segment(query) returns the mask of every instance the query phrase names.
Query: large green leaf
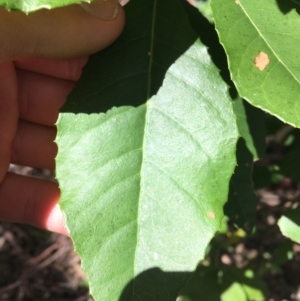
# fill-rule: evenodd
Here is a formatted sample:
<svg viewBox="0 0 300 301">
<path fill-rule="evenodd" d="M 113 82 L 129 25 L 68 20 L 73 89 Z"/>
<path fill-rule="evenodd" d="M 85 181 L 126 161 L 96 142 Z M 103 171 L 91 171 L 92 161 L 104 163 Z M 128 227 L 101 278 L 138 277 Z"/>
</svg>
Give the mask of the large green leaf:
<svg viewBox="0 0 300 301">
<path fill-rule="evenodd" d="M 41 9 L 51 9 L 65 6 L 81 2 L 92 2 L 88 0 L 0 0 L 0 7 L 3 7 L 10 10 L 18 10 L 23 12 L 28 13 Z"/>
<path fill-rule="evenodd" d="M 174 300 L 187 278 L 186 272 L 194 269 L 198 260 L 203 257 L 205 248 L 219 226 L 223 215 L 223 206 L 227 198 L 229 180 L 235 165 L 235 146 L 238 135 L 231 102 L 227 92 L 227 87 L 220 77 L 218 69 L 213 65 L 206 49 L 196 37 L 191 29 L 184 12 L 176 1 L 132 0 L 127 8 L 127 26 L 120 40 L 105 51 L 93 57 L 81 81 L 70 98 L 64 110 L 78 113 L 62 113 L 59 118 L 57 143 L 59 147 L 57 159 L 57 174 L 62 192 L 60 205 L 66 216 L 67 222 L 77 252 L 81 255 L 83 267 L 89 277 L 91 292 L 96 300 L 153 300 L 160 301 Z M 130 104 L 146 103 L 136 107 L 126 106 L 111 109 L 105 114 L 94 114 L 114 105 Z M 170 36 L 170 27 L 175 31 L 175 35 Z M 85 88 L 89 78 L 92 84 Z"/>
<path fill-rule="evenodd" d="M 244 0 L 212 0 L 212 6 L 215 23 L 219 36 L 228 56 L 231 73 L 240 95 L 252 104 L 269 112 L 282 120 L 298 127 L 300 126 L 300 115 L 296 113 L 300 111 L 300 70 L 299 65 L 300 49 L 299 45 L 300 35 L 300 17 L 297 11 L 291 7 L 291 2 L 284 0 Z M 257 59 L 262 59 L 259 64 Z"/>
<path fill-rule="evenodd" d="M 57 140 L 59 151 L 57 159 L 57 174 L 62 191 L 61 206 L 67 217 L 67 222 L 74 240 L 76 249 L 82 257 L 84 269 L 90 279 L 91 291 L 97 300 L 117 300 L 126 283 L 140 273 L 154 267 L 159 267 L 166 271 L 188 271 L 193 269 L 198 259 L 202 258 L 206 246 L 219 226 L 223 214 L 222 208 L 227 196 L 228 184 L 235 162 L 234 153 L 237 134 L 231 104 L 225 93 L 225 88 L 215 68 L 207 65 L 208 56 L 205 49 L 199 41 L 172 66 L 168 72 L 162 88 L 148 103 L 137 108 L 125 107 L 112 109 L 106 115 L 62 114 L 58 122 L 59 134 Z M 220 86 L 210 95 L 203 96 L 209 83 L 199 81 L 202 76 L 215 78 L 211 85 Z M 155 300 L 167 300 L 166 292 L 160 297 L 156 296 Z M 193 67 L 199 66 L 191 73 L 186 71 Z"/>
</svg>

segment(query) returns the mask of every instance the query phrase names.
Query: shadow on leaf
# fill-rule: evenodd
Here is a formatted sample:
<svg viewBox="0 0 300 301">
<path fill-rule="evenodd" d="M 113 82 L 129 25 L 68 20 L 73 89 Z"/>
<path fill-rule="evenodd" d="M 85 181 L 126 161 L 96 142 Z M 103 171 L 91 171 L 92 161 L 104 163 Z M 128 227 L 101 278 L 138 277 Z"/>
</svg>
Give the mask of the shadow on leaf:
<svg viewBox="0 0 300 301">
<path fill-rule="evenodd" d="M 164 272 L 158 268 L 154 268 L 143 272 L 132 280 L 124 289 L 120 298 L 119 301 L 141 301 L 139 300 L 148 301 L 175 301 L 178 296 L 181 289 L 185 286 L 187 282 L 191 277 L 192 273 L 188 272 Z"/>
<path fill-rule="evenodd" d="M 201 14 L 197 8 L 190 5 L 186 3 L 185 7 L 189 17 L 192 26 L 199 36 L 202 42 L 208 47 L 208 51 L 214 63 L 218 68 L 220 70 L 220 74 L 225 82 L 229 85 L 229 91 L 230 95 L 234 100 L 237 96 L 237 91 L 234 84 L 231 80 L 225 51 L 222 45 L 220 44 L 218 35 L 215 29 L 213 24 L 212 24 Z"/>
<path fill-rule="evenodd" d="M 228 200 L 224 207 L 224 211 L 225 215 L 229 216 L 231 221 L 232 221 L 239 227 L 250 233 L 254 225 L 255 218 L 256 214 L 256 208 L 258 203 L 258 199 L 253 190 L 252 185 L 251 177 L 252 171 L 252 166 L 253 156 L 249 151 L 245 143 L 244 139 L 240 138 L 238 142 L 237 147 L 237 165 L 234 173 L 231 179 Z"/>
<path fill-rule="evenodd" d="M 126 106 L 138 106 L 148 101 L 161 87 L 166 73 L 169 68 L 196 40 L 197 36 L 191 27 L 184 9 L 177 0 L 167 1 L 143 1 L 131 0 L 125 8 L 127 21 L 122 35 L 109 47 L 93 55 L 84 69 L 81 77 L 75 88 L 68 97 L 68 100 L 61 112 L 86 113 L 96 113 L 105 112 L 113 107 Z M 172 7 L 172 13 L 169 12 Z"/>
<path fill-rule="evenodd" d="M 300 0 L 277 0 L 277 4 L 280 9 L 282 13 L 286 14 L 290 12 L 290 11 L 294 9 L 300 14 Z"/>
<path fill-rule="evenodd" d="M 221 264 L 219 267 L 211 266 L 206 266 L 200 265 L 192 278 L 187 285 L 182 291 L 180 301 L 198 301 L 202 300 L 209 301 L 217 301 L 248 300 L 266 300 L 266 296 L 268 295 L 268 290 L 262 279 L 254 275 L 252 271 L 244 269 L 238 269 L 234 266 L 229 266 Z"/>
</svg>

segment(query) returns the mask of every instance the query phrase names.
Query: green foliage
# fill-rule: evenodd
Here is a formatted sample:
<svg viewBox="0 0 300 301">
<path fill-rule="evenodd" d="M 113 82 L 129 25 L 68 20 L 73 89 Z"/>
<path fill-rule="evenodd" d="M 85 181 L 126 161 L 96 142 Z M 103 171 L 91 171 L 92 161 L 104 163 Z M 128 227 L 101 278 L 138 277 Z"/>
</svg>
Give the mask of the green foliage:
<svg viewBox="0 0 300 301">
<path fill-rule="evenodd" d="M 3 7 L 9 10 L 18 10 L 23 12 L 28 13 L 41 9 L 51 9 L 65 6 L 81 2 L 90 2 L 92 1 L 84 0 L 86 1 L 78 0 L 0 0 L 0 7 Z"/>
<path fill-rule="evenodd" d="M 256 208 L 258 203 L 258 198 L 253 191 L 251 173 L 252 175 L 252 167 L 253 157 L 247 148 L 243 139 L 240 139 L 237 145 L 237 165 L 236 167 L 230 183 L 230 190 L 227 203 L 224 208 L 225 213 L 230 219 L 233 222 L 239 227 L 247 231 L 247 232 L 251 232 L 255 219 Z"/>
<path fill-rule="evenodd" d="M 85 100 L 85 105 L 92 111 L 100 111 L 99 105 L 109 106 L 112 92 L 120 102 L 127 91 L 135 90 L 135 98 L 147 103 L 136 108 L 125 106 L 112 109 L 105 114 L 63 113 L 59 118 L 57 142 L 60 150 L 57 159 L 57 174 L 62 192 L 60 205 L 67 217 L 67 221 L 76 249 L 81 256 L 83 267 L 90 281 L 91 291 L 96 300 L 117 300 L 131 279 L 144 273 L 143 279 L 150 281 L 152 277 L 151 271 L 156 267 L 169 272 L 182 272 L 180 283 L 184 285 L 185 273 L 194 269 L 199 258 L 204 256 L 205 247 L 219 228 L 223 213 L 222 209 L 227 197 L 228 183 L 235 165 L 235 146 L 238 134 L 231 101 L 227 93 L 227 88 L 204 47 L 191 30 L 189 39 L 189 24 L 182 8 L 174 0 L 172 18 L 157 24 L 155 32 L 145 20 L 149 13 L 145 9 L 145 15 L 139 15 L 141 26 L 133 27 L 137 20 L 128 19 L 127 28 L 131 28 L 131 36 L 140 35 L 142 24 L 152 46 L 150 58 L 143 46 L 127 45 L 127 53 L 144 54 L 147 61 L 136 62 L 132 78 L 128 78 L 128 60 L 119 61 L 119 80 L 115 80 L 114 86 L 109 85 Z M 170 300 L 179 293 L 180 286 L 173 294 L 168 283 L 161 282 L 156 285 L 155 300 Z M 146 300 L 153 300 L 153 296 L 143 283 L 137 280 L 127 298 L 131 300 L 139 296 Z M 178 48 L 176 44 L 180 40 L 192 42 L 190 47 L 166 70 L 170 57 L 168 53 Z M 159 38 L 175 16 L 178 24 L 176 36 L 169 37 L 167 46 Z M 153 6 L 152 0 L 143 1 L 143 7 L 149 5 L 157 17 L 164 16 L 168 5 Z M 106 50 L 119 56 L 125 50 L 117 43 Z M 140 9 L 140 2 L 132 2 L 127 8 L 137 14 Z M 98 87 L 103 79 L 94 77 L 90 87 Z M 162 71 L 166 72 L 163 82 L 156 94 L 158 77 L 162 78 Z M 97 65 L 106 75 L 112 67 Z M 71 110 L 73 101 L 72 94 L 66 107 Z M 83 82 L 91 75 L 90 70 L 82 77 Z M 69 178 L 76 164 L 76 176 Z M 101 52 L 95 60 L 108 55 Z M 113 86 L 126 87 L 117 91 Z M 182 53 L 182 46 L 175 52 Z M 76 113 L 80 109 L 74 105 Z M 88 240 L 89 248 L 85 247 Z"/>
<path fill-rule="evenodd" d="M 300 126 L 300 119 L 299 114 L 294 114 L 300 110 L 300 104 L 299 100 L 300 88 L 299 52 L 300 26 L 300 20 L 299 15 L 290 1 L 282 0 L 258 0 L 254 2 L 250 0 L 212 0 L 211 5 L 216 26 L 221 42 L 225 47 L 233 80 L 241 97 L 245 98 L 252 104 L 276 116 L 282 120 L 295 126 Z M 260 70 L 256 58 L 262 58 Z"/>
<path fill-rule="evenodd" d="M 264 158 L 265 154 L 265 150 L 266 146 L 265 139 L 266 134 L 265 123 L 265 114 L 260 110 L 248 104 L 247 102 L 240 98 L 237 98 L 234 102 L 234 111 L 236 115 L 239 132 L 245 142 L 247 147 L 249 151 L 252 155 L 252 159 Z"/>
<path fill-rule="evenodd" d="M 254 276 L 254 272 L 249 269 L 238 269 L 232 266 L 221 264 L 217 267 L 209 264 L 210 265 L 200 265 L 195 272 L 193 277 L 182 291 L 180 294 L 180 301 L 197 301 L 201 300 L 214 301 L 232 301 L 230 300 L 245 301 L 252 300 L 261 301 L 265 300 L 268 294 L 268 290 L 262 279 L 258 276 Z"/>
<path fill-rule="evenodd" d="M 239 227 L 249 232 L 251 232 L 255 219 L 256 208 L 258 203 L 258 198 L 253 191 L 252 174 L 253 161 L 259 158 L 263 158 L 265 154 L 265 116 L 263 112 L 257 109 L 238 97 L 234 102 L 234 111 L 236 115 L 239 133 L 243 137 L 238 141 L 236 154 L 237 158 L 237 165 L 231 179 L 228 200 L 224 208 L 225 214 Z"/>
<path fill-rule="evenodd" d="M 62 193 L 60 205 L 65 215 L 74 244 L 88 277 L 91 291 L 96 301 L 175 301 L 178 295 L 180 301 L 219 300 L 265 300 L 268 293 L 261 276 L 254 277 L 253 267 L 239 269 L 220 260 L 223 251 L 232 252 L 237 244 L 253 231 L 258 200 L 253 190 L 287 177 L 299 181 L 299 134 L 291 128 L 269 115 L 273 115 L 292 125 L 300 127 L 299 103 L 300 87 L 299 49 L 300 31 L 299 5 L 295 2 L 284 0 L 221 0 L 193 1 L 195 9 L 184 1 L 170 0 L 131 0 L 125 9 L 127 22 L 123 34 L 112 46 L 92 56 L 82 75 L 61 111 L 56 141 L 59 149 L 57 157 L 57 175 Z M 78 2 L 73 0 L 0 1 L 0 6 L 29 12 L 42 8 L 52 8 Z M 281 216 L 278 224 L 283 234 L 299 243 L 299 208 Z M 291 257 L 291 241 L 278 248 L 274 256 L 274 270 Z M 267 134 L 269 146 L 280 148 L 280 156 L 287 154 L 284 159 L 265 157 Z M 203 258 L 195 273 L 191 273 Z M 228 59 L 230 74 L 227 66 L 226 55 Z M 217 33 L 224 48 L 220 45 Z"/>
<path fill-rule="evenodd" d="M 210 0 L 199 0 L 195 2 L 195 5 L 199 10 L 204 17 L 211 23 L 213 23 L 212 12 L 210 2 Z"/>
<path fill-rule="evenodd" d="M 291 210 L 285 214 L 279 219 L 278 224 L 279 227 L 283 235 L 298 243 L 300 243 L 300 207 L 296 207 L 298 208 Z"/>
</svg>

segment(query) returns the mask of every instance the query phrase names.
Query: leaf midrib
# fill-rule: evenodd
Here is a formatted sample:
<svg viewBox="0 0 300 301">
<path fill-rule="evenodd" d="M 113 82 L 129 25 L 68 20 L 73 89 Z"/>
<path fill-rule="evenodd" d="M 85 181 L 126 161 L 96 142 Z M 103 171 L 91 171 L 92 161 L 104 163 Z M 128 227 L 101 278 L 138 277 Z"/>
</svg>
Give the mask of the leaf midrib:
<svg viewBox="0 0 300 301">
<path fill-rule="evenodd" d="M 156 18 L 156 14 L 157 0 L 154 0 L 153 7 L 152 21 L 150 37 L 151 37 L 150 46 L 150 51 L 149 49 L 150 54 L 149 65 L 149 71 L 148 75 L 147 90 L 146 100 L 147 102 L 150 98 L 151 94 L 152 75 L 153 59 L 154 41 L 155 23 Z"/>
<path fill-rule="evenodd" d="M 144 162 L 144 153 L 146 137 L 148 118 L 149 101 L 150 99 L 151 94 L 152 74 L 153 60 L 154 40 L 154 35 L 156 22 L 156 18 L 157 0 L 154 0 L 153 7 L 152 22 L 151 27 L 150 40 L 151 38 L 150 45 L 150 50 L 149 69 L 147 85 L 147 91 L 146 100 L 145 107 L 146 105 L 145 112 L 144 137 L 143 138 L 141 150 L 142 155 L 140 175 L 140 187 L 138 203 L 137 210 L 137 228 L 136 245 L 134 258 L 133 277 L 133 288 L 132 301 L 134 301 L 135 291 L 135 271 L 137 256 L 137 251 L 139 243 L 140 231 L 139 223 L 140 203 L 140 198 L 142 191 L 142 178 L 143 178 L 142 174 Z"/>
</svg>

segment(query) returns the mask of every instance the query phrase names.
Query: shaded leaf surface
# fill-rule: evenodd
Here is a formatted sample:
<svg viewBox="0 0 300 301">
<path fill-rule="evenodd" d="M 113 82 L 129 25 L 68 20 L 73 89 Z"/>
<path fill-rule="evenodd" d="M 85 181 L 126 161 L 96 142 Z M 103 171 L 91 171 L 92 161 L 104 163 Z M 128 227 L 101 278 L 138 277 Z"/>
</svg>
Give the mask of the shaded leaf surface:
<svg viewBox="0 0 300 301">
<path fill-rule="evenodd" d="M 237 117 L 237 122 L 239 131 L 241 135 L 245 141 L 248 149 L 252 155 L 254 159 L 263 158 L 265 155 L 265 150 L 266 146 L 265 139 L 266 133 L 265 116 L 264 112 L 252 106 L 240 98 L 236 98 L 234 102 L 234 111 Z"/>
<path fill-rule="evenodd" d="M 291 9 L 289 2 L 284 0 L 257 0 L 254 5 L 252 0 L 212 0 L 212 8 L 216 26 L 219 36 L 228 56 L 232 78 L 236 85 L 241 97 L 247 99 L 250 103 L 267 111 L 284 121 L 296 126 L 300 127 L 300 119 L 299 114 L 294 114 L 300 110 L 299 96 L 300 92 L 300 50 L 299 46 L 300 36 L 300 18 L 298 13 L 295 9 Z M 257 66 L 261 63 L 265 66 L 261 71 Z M 269 61 L 262 59 L 266 56 Z M 263 62 L 256 62 L 260 58 Z"/>
<path fill-rule="evenodd" d="M 92 56 L 75 88 L 71 93 L 62 111 L 78 113 L 94 113 L 105 112 L 114 106 L 121 106 L 128 105 L 139 106 L 156 94 L 161 86 L 167 70 L 196 40 L 197 36 L 191 28 L 182 8 L 177 0 L 168 1 L 146 1 L 132 0 L 125 6 L 126 18 L 127 19 L 123 33 L 113 45 Z"/>
<path fill-rule="evenodd" d="M 260 110 L 250 105 L 239 97 L 235 99 L 233 108 L 236 115 L 239 132 L 242 137 L 237 144 L 237 165 L 230 182 L 230 190 L 228 200 L 224 208 L 225 214 L 239 227 L 249 232 L 252 228 L 254 224 L 256 213 L 256 209 L 258 202 L 258 197 L 254 194 L 252 179 L 252 171 L 254 158 L 262 158 L 265 153 L 265 114 Z"/>
<path fill-rule="evenodd" d="M 230 190 L 228 200 L 224 207 L 224 211 L 227 216 L 239 227 L 249 232 L 250 232 L 254 224 L 256 213 L 256 209 L 258 202 L 258 198 L 255 194 L 253 189 L 252 180 L 252 171 L 253 157 L 246 146 L 244 139 L 239 139 L 237 146 L 237 165 L 233 175 L 230 182 Z"/>
<path fill-rule="evenodd" d="M 196 1 L 194 5 L 198 8 L 202 15 L 211 23 L 213 23 L 212 11 L 210 5 L 210 0 L 206 0 L 208 1 Z"/>
<path fill-rule="evenodd" d="M 268 294 L 268 290 L 263 280 L 258 276 L 253 277 L 253 270 L 237 269 L 236 267 L 226 266 L 221 264 L 219 268 L 213 266 L 199 266 L 194 275 L 185 288 L 181 291 L 182 301 L 197 301 L 201 300 L 218 301 L 232 301 L 230 300 L 243 301 L 254 300 L 261 301 L 265 300 Z"/>
</svg>

